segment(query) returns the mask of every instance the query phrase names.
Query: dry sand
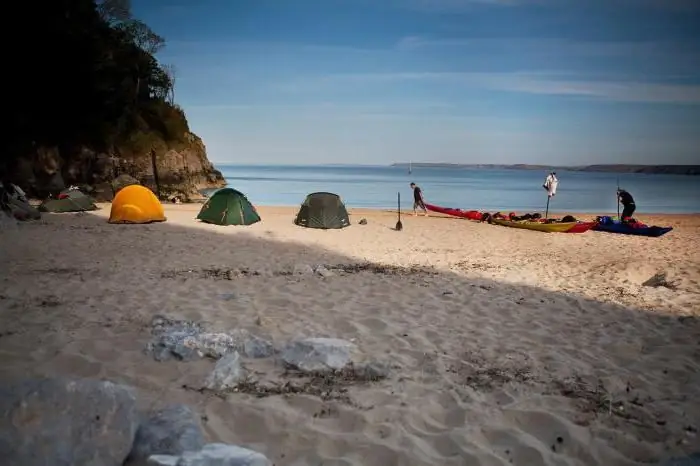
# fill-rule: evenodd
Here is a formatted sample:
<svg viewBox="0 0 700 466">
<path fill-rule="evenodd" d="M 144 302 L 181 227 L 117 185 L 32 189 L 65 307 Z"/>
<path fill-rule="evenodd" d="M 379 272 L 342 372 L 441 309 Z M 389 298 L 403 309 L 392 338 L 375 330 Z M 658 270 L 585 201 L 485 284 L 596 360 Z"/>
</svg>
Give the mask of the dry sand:
<svg viewBox="0 0 700 466">
<path fill-rule="evenodd" d="M 41 221 L 0 231 L 0 378 L 58 374 L 104 378 L 141 388 L 148 403 L 186 402 L 199 409 L 208 438 L 258 449 L 279 465 L 620 465 L 646 463 L 700 449 L 700 271 L 700 216 L 638 216 L 648 223 L 673 225 L 676 229 L 663 238 L 645 238 L 589 232 L 582 235 L 529 232 L 450 218 L 404 216 L 404 232 L 393 231 L 396 213 L 352 211 L 353 226 L 340 231 L 308 230 L 291 224 L 295 209 L 260 208 L 263 222 L 249 227 L 219 227 L 195 222 L 198 205 L 166 206 L 167 223 L 146 225 L 108 225 L 109 204 L 90 214 L 45 215 Z M 205 321 L 222 330 L 242 327 L 280 343 L 297 336 L 338 337 L 354 341 L 365 353 L 390 361 L 395 367 L 387 381 L 331 387 L 333 395 L 302 394 L 260 397 L 241 392 L 218 396 L 182 388 L 199 384 L 213 366 L 213 361 L 156 362 L 142 351 L 150 338 L 148 324 L 155 314 Z M 330 276 L 281 274 L 300 264 L 340 265 L 366 262 L 411 268 L 362 270 Z M 247 269 L 260 274 L 217 277 L 216 270 Z M 666 273 L 668 286 L 641 285 L 658 272 Z M 258 366 L 276 378 L 280 368 Z"/>
</svg>

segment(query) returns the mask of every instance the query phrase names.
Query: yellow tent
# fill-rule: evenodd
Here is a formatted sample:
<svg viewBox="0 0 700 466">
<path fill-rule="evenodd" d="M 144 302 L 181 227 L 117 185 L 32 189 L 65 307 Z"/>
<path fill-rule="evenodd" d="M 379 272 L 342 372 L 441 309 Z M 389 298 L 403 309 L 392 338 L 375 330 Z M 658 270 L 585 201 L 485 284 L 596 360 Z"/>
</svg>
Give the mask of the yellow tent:
<svg viewBox="0 0 700 466">
<path fill-rule="evenodd" d="M 167 220 L 164 214 L 163 206 L 152 191 L 145 187 L 140 185 L 130 185 L 120 190 L 112 201 L 109 223 L 142 223 L 159 222 Z"/>
</svg>

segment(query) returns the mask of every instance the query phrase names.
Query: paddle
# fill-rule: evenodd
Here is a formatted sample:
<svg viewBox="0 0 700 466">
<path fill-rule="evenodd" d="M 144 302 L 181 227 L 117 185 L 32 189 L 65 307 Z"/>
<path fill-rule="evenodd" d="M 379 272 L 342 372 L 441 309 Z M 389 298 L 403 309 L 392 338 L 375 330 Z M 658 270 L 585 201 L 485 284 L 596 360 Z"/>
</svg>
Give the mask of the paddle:
<svg viewBox="0 0 700 466">
<path fill-rule="evenodd" d="M 548 193 L 546 207 L 545 220 L 548 218 L 548 210 L 551 197 Z"/>
<path fill-rule="evenodd" d="M 623 220 L 620 217 L 620 207 L 619 188 L 619 175 L 617 178 L 617 190 L 616 194 L 617 210 L 617 216 L 619 221 Z"/>
<path fill-rule="evenodd" d="M 395 229 L 397 231 L 402 231 L 403 226 L 400 217 L 400 192 L 398 192 L 398 220 L 396 224 Z"/>
</svg>

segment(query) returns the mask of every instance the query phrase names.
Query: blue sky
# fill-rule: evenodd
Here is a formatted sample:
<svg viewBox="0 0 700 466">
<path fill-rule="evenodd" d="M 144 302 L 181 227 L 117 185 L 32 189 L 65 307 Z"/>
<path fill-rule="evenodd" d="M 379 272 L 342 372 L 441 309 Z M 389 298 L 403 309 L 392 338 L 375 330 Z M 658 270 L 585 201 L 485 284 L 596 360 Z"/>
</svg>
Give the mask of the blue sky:
<svg viewBox="0 0 700 466">
<path fill-rule="evenodd" d="M 700 30 L 700 0 L 217 0 L 133 0 L 133 12 L 168 41 L 158 58 L 177 69 L 176 100 L 186 111 L 192 130 L 204 139 L 212 162 L 291 164 L 342 163 L 383 164 L 411 160 L 415 162 L 584 164 L 597 163 L 700 163 Z"/>
</svg>

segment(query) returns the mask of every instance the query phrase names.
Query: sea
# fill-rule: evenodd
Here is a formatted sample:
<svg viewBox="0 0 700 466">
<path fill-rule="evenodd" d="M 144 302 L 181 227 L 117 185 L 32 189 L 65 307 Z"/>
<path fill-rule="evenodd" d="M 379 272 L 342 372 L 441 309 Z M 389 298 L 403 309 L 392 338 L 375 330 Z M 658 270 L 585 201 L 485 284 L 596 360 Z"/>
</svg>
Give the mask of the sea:
<svg viewBox="0 0 700 466">
<path fill-rule="evenodd" d="M 217 169 L 221 170 L 229 186 L 243 192 L 255 206 L 299 206 L 307 194 L 315 192 L 330 192 L 338 194 L 348 208 L 396 209 L 400 195 L 402 209 L 411 209 L 414 201 L 409 183 L 414 182 L 422 188 L 427 203 L 469 210 L 533 212 L 545 211 L 548 196 L 542 186 L 548 172 L 531 170 L 419 167 L 412 167 L 411 174 L 406 167 L 345 165 L 298 166 L 290 165 L 217 165 Z M 593 213 L 613 213 L 617 211 L 616 190 L 618 185 L 632 194 L 638 207 L 635 215 L 642 213 L 700 213 L 700 180 L 699 176 L 625 173 L 603 173 L 557 170 L 559 182 L 556 196 L 551 199 L 549 207 L 550 212 Z"/>
</svg>

